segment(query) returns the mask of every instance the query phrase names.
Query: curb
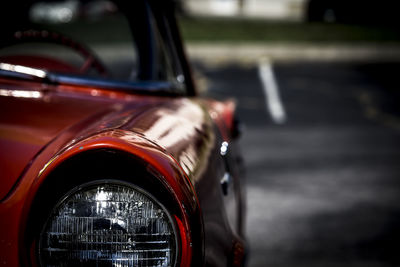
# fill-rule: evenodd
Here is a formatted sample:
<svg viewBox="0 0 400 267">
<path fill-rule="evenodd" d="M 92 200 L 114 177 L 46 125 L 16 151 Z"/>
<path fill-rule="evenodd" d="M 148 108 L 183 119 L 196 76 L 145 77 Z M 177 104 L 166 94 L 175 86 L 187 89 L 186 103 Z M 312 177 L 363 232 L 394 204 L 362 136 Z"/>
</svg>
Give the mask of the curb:
<svg viewBox="0 0 400 267">
<path fill-rule="evenodd" d="M 213 63 L 219 63 L 223 62 L 230 63 L 250 63 L 259 62 L 262 58 L 274 61 L 323 61 L 336 62 L 344 61 L 365 62 L 400 61 L 400 44 L 320 44 L 316 45 L 312 44 L 289 44 L 285 43 L 279 44 L 256 44 L 252 43 L 246 44 L 218 43 L 188 43 L 186 46 L 189 58 L 193 60 L 203 61 Z"/>
</svg>

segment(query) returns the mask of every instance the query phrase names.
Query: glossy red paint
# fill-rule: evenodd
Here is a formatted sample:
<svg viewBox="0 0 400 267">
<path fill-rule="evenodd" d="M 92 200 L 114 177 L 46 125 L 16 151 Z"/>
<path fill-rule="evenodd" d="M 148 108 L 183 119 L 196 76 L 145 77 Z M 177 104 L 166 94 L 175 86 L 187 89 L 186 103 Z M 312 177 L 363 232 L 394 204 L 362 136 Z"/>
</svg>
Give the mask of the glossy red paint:
<svg viewBox="0 0 400 267">
<path fill-rule="evenodd" d="M 69 94 L 69 87 L 41 88 L 41 84 L 33 83 L 28 83 L 24 86 L 14 84 L 6 89 L 0 89 L 0 93 L 11 92 L 18 96 L 0 96 L 1 113 L 0 118 L 0 167 L 4 175 L 1 176 L 0 199 L 3 199 L 21 175 L 31 160 L 55 138 L 69 133 L 73 127 L 78 128 L 75 135 L 69 134 L 74 139 L 86 133 L 79 133 L 79 129 L 89 131 L 95 131 L 116 128 L 128 120 L 146 106 L 155 104 L 161 100 L 157 98 L 148 98 L 98 89 L 76 88 L 76 90 L 84 93 Z M 31 97 L 32 93 L 37 93 L 37 97 Z"/>
<path fill-rule="evenodd" d="M 222 102 L 221 101 L 209 100 L 206 102 L 209 107 L 208 111 L 211 117 L 217 125 L 220 131 L 223 135 L 224 141 L 230 141 L 232 138 L 231 133 L 233 132 L 236 106 L 236 100 L 230 99 Z"/>
<path fill-rule="evenodd" d="M 179 231 L 180 231 L 181 243 L 181 250 L 182 248 L 181 254 L 182 254 L 181 258 L 181 262 L 180 267 L 190 266 L 191 262 L 192 252 L 191 243 L 188 235 L 186 231 L 187 231 L 182 222 L 176 215 L 175 218 Z"/>
<path fill-rule="evenodd" d="M 243 242 L 242 242 L 239 241 L 234 244 L 233 253 L 233 258 L 232 256 L 233 261 L 232 265 L 236 267 L 240 267 L 243 266 L 244 259 L 245 255 L 245 250 Z"/>
<path fill-rule="evenodd" d="M 190 227 L 187 216 L 199 211 L 198 201 L 193 187 L 204 171 L 201 167 L 212 146 L 213 136 L 211 129 L 211 120 L 200 103 L 182 98 L 173 98 L 147 97 L 111 92 L 102 89 L 70 88 L 66 91 L 62 86 L 53 90 L 41 91 L 42 95 L 38 98 L 27 98 L 8 96 L 0 96 L 0 102 L 10 116 L 1 119 L 2 147 L 14 145 L 15 141 L 22 147 L 20 151 L 1 151 L 2 163 L 13 159 L 17 165 L 2 166 L 3 170 L 16 173 L 7 177 L 14 186 L 11 192 L 5 190 L 1 193 L 9 195 L 0 203 L 0 217 L 9 219 L 0 221 L 0 229 L 7 229 L 1 236 L 0 250 L 4 251 L 1 255 L 1 261 L 11 265 L 19 264 L 17 242 L 23 234 L 24 224 L 15 224 L 15 222 L 26 222 L 27 213 L 35 194 L 48 173 L 66 159 L 87 150 L 103 147 L 125 151 L 137 155 L 150 163 L 162 174 L 169 186 L 173 188 L 176 199 L 185 205 L 180 214 L 186 235 L 182 239 L 185 246 L 184 262 L 189 262 L 191 252 L 190 239 Z M 22 90 L 33 91 L 26 87 L 15 87 L 15 91 Z M 183 141 L 177 140 L 175 136 L 182 137 Z"/>
<path fill-rule="evenodd" d="M 190 178 L 191 182 L 195 185 L 200 176 L 203 171 L 200 167 L 205 166 L 204 162 L 207 158 L 215 142 L 215 135 L 212 128 L 212 122 L 202 106 L 197 102 L 184 98 L 178 98 L 173 101 L 166 102 L 162 105 L 150 109 L 138 116 L 122 128 L 133 131 L 141 134 L 150 140 L 157 143 L 172 155 Z"/>
<path fill-rule="evenodd" d="M 79 175 L 69 185 L 78 186 L 83 178 L 90 181 L 102 178 L 91 177 L 93 167 L 97 163 L 94 151 L 106 151 L 113 157 L 118 154 L 131 156 L 129 163 L 116 156 L 115 161 L 120 163 L 111 166 L 105 165 L 113 179 L 114 166 L 126 166 L 117 174 L 133 171 L 131 163 L 140 169 L 140 164 L 145 165 L 144 176 L 155 183 L 135 181 L 149 189 L 165 188 L 158 200 L 167 202 L 175 222 L 180 241 L 180 266 L 238 266 L 242 263 L 244 247 L 241 225 L 236 219 L 241 213 L 240 199 L 237 184 L 239 177 L 235 153 L 234 119 L 236 104 L 231 100 L 223 102 L 205 99 L 197 96 L 172 9 L 172 1 L 116 1 L 122 8 L 129 7 L 132 12 L 129 17 L 138 46 L 140 70 L 148 83 L 140 82 L 138 90 L 125 91 L 112 88 L 106 89 L 94 86 L 79 86 L 73 83 L 64 83 L 58 80 L 44 79 L 34 75 L 26 77 L 7 75 L 0 79 L 0 184 L 0 263 L 10 266 L 35 265 L 37 252 L 35 239 L 44 225 L 42 220 L 31 219 L 36 216 L 46 220 L 48 211 L 40 212 L 42 205 L 46 206 L 50 191 L 60 189 L 60 194 L 64 192 L 62 186 L 78 168 L 67 163 L 81 160 L 86 155 L 92 157 L 88 167 L 89 172 Z M 158 89 L 157 84 L 150 81 L 161 79 L 147 67 L 160 64 L 151 48 L 158 48 L 146 36 L 160 30 L 162 40 L 172 62 L 177 64 L 176 74 L 184 78 L 185 95 L 156 96 L 145 89 Z M 29 56 L 8 59 L 9 63 L 74 73 L 67 65 L 44 58 L 33 58 Z M 233 177 L 229 196 L 222 194 L 221 179 L 228 171 Z M 230 155 L 220 155 L 222 142 L 229 142 Z M 148 14 L 157 18 L 151 23 L 145 21 Z M 47 208 L 60 198 L 55 193 Z M 142 30 L 142 23 L 149 25 L 148 32 Z M 89 161 L 83 161 L 80 166 L 84 169 Z M 67 169 L 67 174 L 59 178 L 59 174 Z M 36 235 L 28 233 L 33 228 Z"/>
<path fill-rule="evenodd" d="M 8 243 L 1 243 L 0 248 L 3 252 L 8 250 L 8 253 L 1 253 L 2 257 L 2 262 L 13 265 L 18 263 L 18 248 L 14 245 L 13 240 L 21 240 L 23 235 L 24 224 L 18 225 L 7 223 L 19 221 L 22 222 L 27 222 L 27 212 L 39 187 L 49 173 L 65 160 L 73 156 L 91 149 L 106 148 L 125 151 L 138 156 L 148 162 L 166 179 L 165 183 L 172 189 L 178 203 L 183 203 L 186 208 L 184 211 L 181 205 L 181 214 L 174 215 L 181 220 L 177 221 L 182 237 L 182 262 L 190 262 L 191 248 L 191 238 L 189 220 L 188 215 L 198 212 L 198 204 L 196 195 L 187 178 L 176 164 L 173 158 L 167 154 L 159 147 L 143 138 L 129 132 L 121 130 L 101 133 L 77 143 L 64 149 L 53 157 L 46 163 L 44 168 L 34 170 L 35 176 L 31 176 L 29 171 L 26 176 L 35 177 L 34 179 L 23 179 L 17 188 L 9 198 L 0 205 L 0 217 L 5 218 L 2 213 L 8 214 L 8 221 L 1 221 L 1 230 L 7 229 L 7 232 L 1 234 L 3 241 L 8 241 Z"/>
<path fill-rule="evenodd" d="M 182 213 L 173 215 L 179 220 L 176 221 L 180 230 L 182 251 L 181 256 L 181 262 L 190 263 L 192 251 L 191 250 L 191 230 L 188 216 L 194 214 L 199 211 L 198 201 L 194 190 L 187 178 L 176 164 L 173 158 L 169 155 L 161 148 L 136 134 L 122 130 L 108 131 L 92 136 L 65 149 L 56 155 L 45 165 L 44 169 L 40 170 L 39 175 L 33 182 L 30 188 L 27 203 L 31 203 L 39 187 L 46 177 L 50 173 L 65 160 L 85 151 L 104 148 L 127 152 L 133 155 L 140 157 L 156 169 L 166 181 L 161 181 L 171 188 L 177 202 L 183 204 L 179 206 Z M 184 205 L 189 210 L 183 210 Z M 189 265 L 180 265 L 184 267 Z"/>
<path fill-rule="evenodd" d="M 43 56 L 25 55 L 16 55 L 12 56 L 11 55 L 7 56 L 0 56 L 0 62 L 13 64 L 42 69 L 48 69 L 59 72 L 74 73 L 79 73 L 79 71 L 73 66 L 62 61 L 47 57 Z"/>
<path fill-rule="evenodd" d="M 9 176 L 2 176 L 2 183 L 8 186 L 1 189 L 3 199 L 0 205 L 0 217 L 9 219 L 0 221 L 1 240 L 0 245 L 0 261 L 12 265 L 19 265 L 18 243 L 22 244 L 22 238 L 29 209 L 36 192 L 47 175 L 66 159 L 90 149 L 107 148 L 129 152 L 147 161 L 165 178 L 165 182 L 172 188 L 176 200 L 184 204 L 185 208 L 181 207 L 181 214 L 177 215 L 181 220 L 184 227 L 180 229 L 184 248 L 182 262 L 188 262 L 192 253 L 190 228 L 188 216 L 201 212 L 197 192 L 209 175 L 218 176 L 219 170 L 214 170 L 215 174 L 210 174 L 208 170 L 213 157 L 211 154 L 218 142 L 212 126 L 216 122 L 224 140 L 230 140 L 229 131 L 229 122 L 234 114 L 234 102 L 220 102 L 198 99 L 142 96 L 97 88 L 76 87 L 67 85 L 43 89 L 37 83 L 30 83 L 29 87 L 18 85 L 8 86 L 6 90 L 18 91 L 41 92 L 38 98 L 29 98 L 9 96 L 0 96 L 0 104 L 9 116 L 2 116 L 0 122 L 1 147 L 10 147 L 10 151 L 0 150 L 1 162 L 15 162 L 11 164 L 2 164 L 1 169 Z M 15 149 L 15 142 L 20 146 L 19 150 Z M 202 192 L 201 199 L 205 197 Z"/>
</svg>

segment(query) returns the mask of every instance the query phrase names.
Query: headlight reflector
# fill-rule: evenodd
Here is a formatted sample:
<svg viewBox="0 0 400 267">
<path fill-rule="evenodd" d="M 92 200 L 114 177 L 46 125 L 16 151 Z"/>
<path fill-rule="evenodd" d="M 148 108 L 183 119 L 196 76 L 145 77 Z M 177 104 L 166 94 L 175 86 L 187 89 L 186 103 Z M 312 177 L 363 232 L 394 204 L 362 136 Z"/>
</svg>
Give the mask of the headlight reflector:
<svg viewBox="0 0 400 267">
<path fill-rule="evenodd" d="M 123 184 L 103 184 L 90 185 L 74 190 L 62 201 L 57 205 L 42 232 L 40 239 L 39 249 L 41 264 L 47 266 L 79 266 L 83 265 L 96 266 L 175 266 L 177 250 L 177 239 L 174 224 L 166 209 L 149 194 L 143 190 L 134 186 Z"/>
</svg>

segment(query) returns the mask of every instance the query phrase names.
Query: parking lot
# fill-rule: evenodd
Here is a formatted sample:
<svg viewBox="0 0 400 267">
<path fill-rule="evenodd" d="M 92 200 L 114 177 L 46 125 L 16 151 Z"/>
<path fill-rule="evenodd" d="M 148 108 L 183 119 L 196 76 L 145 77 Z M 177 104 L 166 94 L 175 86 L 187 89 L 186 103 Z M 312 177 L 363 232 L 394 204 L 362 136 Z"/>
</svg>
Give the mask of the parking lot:
<svg viewBox="0 0 400 267">
<path fill-rule="evenodd" d="M 399 225 L 400 221 L 400 118 L 398 69 L 400 64 L 395 62 L 370 62 L 290 61 L 210 64 L 196 60 L 194 68 L 203 75 L 201 80 L 209 87 L 207 94 L 221 98 L 232 96 L 237 100 L 240 120 L 246 125 L 241 144 L 247 167 L 247 233 L 250 250 L 248 266 L 398 266 L 400 262 L 397 249 L 397 241 L 400 237 Z M 270 92 L 271 83 L 276 92 Z"/>
</svg>

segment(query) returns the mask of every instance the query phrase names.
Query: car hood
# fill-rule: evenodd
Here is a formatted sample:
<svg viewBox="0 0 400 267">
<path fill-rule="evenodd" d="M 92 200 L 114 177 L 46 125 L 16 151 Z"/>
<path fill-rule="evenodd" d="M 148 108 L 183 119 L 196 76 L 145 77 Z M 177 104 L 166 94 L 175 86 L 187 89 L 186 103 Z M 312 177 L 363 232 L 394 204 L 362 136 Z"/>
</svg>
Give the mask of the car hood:
<svg viewBox="0 0 400 267">
<path fill-rule="evenodd" d="M 65 144 L 90 132 L 119 127 L 140 113 L 145 107 L 153 105 L 156 101 L 144 97 L 112 92 L 101 95 L 98 90 L 88 90 L 80 93 L 56 90 L 30 89 L 15 87 L 11 89 L 0 89 L 0 200 L 5 198 L 12 188 L 30 165 L 36 156 L 55 139 L 63 139 Z M 138 101 L 131 100 L 138 97 Z"/>
</svg>

